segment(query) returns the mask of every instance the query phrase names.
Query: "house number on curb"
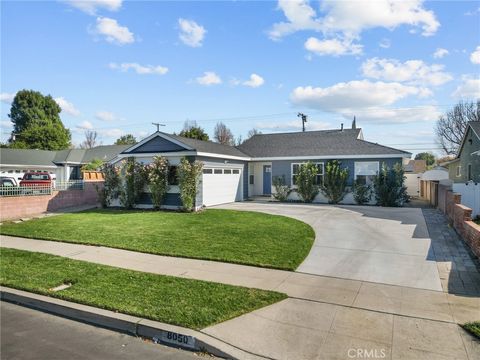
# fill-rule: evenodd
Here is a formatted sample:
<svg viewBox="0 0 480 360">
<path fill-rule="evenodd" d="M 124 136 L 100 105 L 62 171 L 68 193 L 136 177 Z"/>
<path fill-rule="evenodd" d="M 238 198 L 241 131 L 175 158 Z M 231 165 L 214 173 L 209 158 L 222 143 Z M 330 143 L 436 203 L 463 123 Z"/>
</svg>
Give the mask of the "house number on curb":
<svg viewBox="0 0 480 360">
<path fill-rule="evenodd" d="M 193 349 L 195 349 L 195 339 L 194 337 L 181 334 L 173 332 L 166 331 L 162 331 L 160 338 L 160 341 L 171 344 L 188 348 Z"/>
</svg>

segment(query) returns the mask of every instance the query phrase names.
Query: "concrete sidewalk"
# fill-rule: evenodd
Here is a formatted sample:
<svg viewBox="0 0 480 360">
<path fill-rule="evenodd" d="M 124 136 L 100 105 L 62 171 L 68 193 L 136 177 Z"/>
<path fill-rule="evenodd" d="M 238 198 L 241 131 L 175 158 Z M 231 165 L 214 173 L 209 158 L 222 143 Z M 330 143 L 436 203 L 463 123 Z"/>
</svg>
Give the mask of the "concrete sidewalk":
<svg viewBox="0 0 480 360">
<path fill-rule="evenodd" d="M 145 272 L 195 279 L 282 292 L 293 298 L 305 300 L 393 314 L 454 323 L 461 323 L 475 319 L 480 319 L 480 297 L 455 295 L 442 292 L 375 283 L 261 268 L 217 262 L 155 255 L 111 248 L 2 236 L 0 243 L 1 247 L 47 253 L 74 259 Z"/>
</svg>

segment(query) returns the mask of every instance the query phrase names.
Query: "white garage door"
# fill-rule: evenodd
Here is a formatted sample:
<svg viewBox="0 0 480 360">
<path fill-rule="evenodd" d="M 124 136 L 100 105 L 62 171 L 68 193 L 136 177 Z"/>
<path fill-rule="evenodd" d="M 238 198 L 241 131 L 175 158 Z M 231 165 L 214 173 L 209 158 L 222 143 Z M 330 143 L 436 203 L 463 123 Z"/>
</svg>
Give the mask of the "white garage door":
<svg viewBox="0 0 480 360">
<path fill-rule="evenodd" d="M 228 203 L 242 200 L 243 195 L 242 176 L 242 168 L 209 168 L 207 167 L 203 169 L 202 186 L 202 191 L 203 204 L 206 206 Z"/>
</svg>

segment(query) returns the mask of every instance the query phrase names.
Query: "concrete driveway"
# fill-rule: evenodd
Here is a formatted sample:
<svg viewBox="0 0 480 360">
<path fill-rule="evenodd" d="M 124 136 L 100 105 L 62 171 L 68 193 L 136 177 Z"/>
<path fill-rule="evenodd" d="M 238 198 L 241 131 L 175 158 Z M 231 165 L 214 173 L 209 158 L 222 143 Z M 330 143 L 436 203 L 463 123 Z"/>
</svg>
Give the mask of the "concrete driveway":
<svg viewBox="0 0 480 360">
<path fill-rule="evenodd" d="M 288 216 L 301 220 L 312 226 L 316 234 L 315 242 L 310 253 L 296 271 L 305 273 L 388 284 L 432 290 L 442 291 L 437 265 L 434 259 L 427 227 L 421 209 L 413 208 L 387 208 L 360 206 L 307 205 L 251 202 L 224 204 L 220 208 L 257 211 Z"/>
</svg>

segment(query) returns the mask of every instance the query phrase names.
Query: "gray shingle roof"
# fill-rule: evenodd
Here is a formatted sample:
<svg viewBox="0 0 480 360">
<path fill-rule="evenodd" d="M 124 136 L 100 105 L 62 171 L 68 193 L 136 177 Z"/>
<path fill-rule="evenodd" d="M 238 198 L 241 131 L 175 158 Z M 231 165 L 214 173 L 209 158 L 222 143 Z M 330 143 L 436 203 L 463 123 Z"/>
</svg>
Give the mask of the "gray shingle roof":
<svg viewBox="0 0 480 360">
<path fill-rule="evenodd" d="M 47 166 L 56 166 L 53 162 L 56 152 L 54 151 L 41 150 L 19 149 L 14 149 L 2 148 L 0 151 L 0 164 L 5 165 L 24 165 Z"/>
<path fill-rule="evenodd" d="M 164 134 L 171 137 L 178 141 L 183 143 L 189 146 L 194 149 L 198 152 L 204 152 L 225 155 L 241 157 L 248 157 L 247 155 L 235 147 L 221 144 L 209 141 L 205 141 L 183 137 L 178 135 Z"/>
<path fill-rule="evenodd" d="M 346 129 L 342 130 L 328 130 L 287 133 L 265 134 L 254 135 L 254 136 L 239 146 L 238 149 L 252 157 L 282 157 L 305 156 L 368 155 L 399 155 L 400 158 L 411 153 L 359 139 L 360 129 Z"/>
<path fill-rule="evenodd" d="M 477 135 L 479 138 L 480 136 L 480 121 L 471 121 L 468 123 L 470 126 L 474 131 Z"/>
</svg>

